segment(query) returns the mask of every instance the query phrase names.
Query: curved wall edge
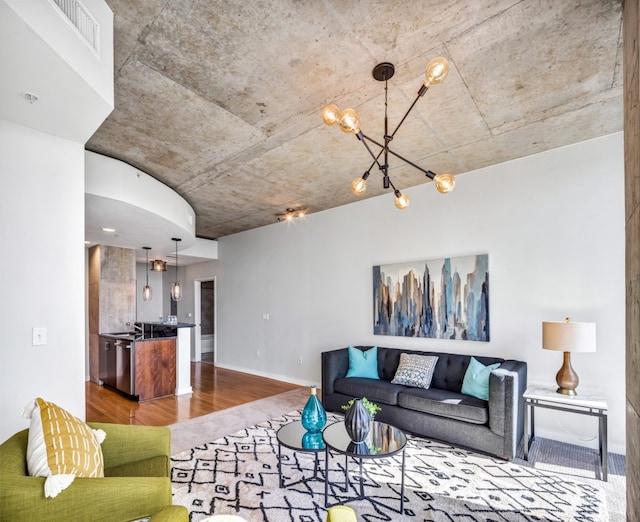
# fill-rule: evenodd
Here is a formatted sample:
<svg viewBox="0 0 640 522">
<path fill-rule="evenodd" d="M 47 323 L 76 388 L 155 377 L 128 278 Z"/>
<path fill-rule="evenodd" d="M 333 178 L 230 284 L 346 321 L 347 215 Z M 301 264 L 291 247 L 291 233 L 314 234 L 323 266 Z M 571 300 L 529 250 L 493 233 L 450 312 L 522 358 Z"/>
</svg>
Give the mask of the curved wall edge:
<svg viewBox="0 0 640 522">
<path fill-rule="evenodd" d="M 122 161 L 85 150 L 85 193 L 124 202 L 159 216 L 174 223 L 195 238 L 195 212 L 188 202 L 169 187 L 140 170 Z"/>
</svg>

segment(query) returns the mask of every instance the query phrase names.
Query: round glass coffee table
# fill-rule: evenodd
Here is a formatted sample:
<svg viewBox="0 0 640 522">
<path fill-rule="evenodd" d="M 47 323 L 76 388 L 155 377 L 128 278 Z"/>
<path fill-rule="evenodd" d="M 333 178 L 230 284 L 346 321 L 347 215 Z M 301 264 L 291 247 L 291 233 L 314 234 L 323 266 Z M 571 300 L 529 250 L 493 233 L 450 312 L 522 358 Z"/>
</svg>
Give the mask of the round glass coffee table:
<svg viewBox="0 0 640 522">
<path fill-rule="evenodd" d="M 322 433 L 310 433 L 303 427 L 301 421 L 296 421 L 284 425 L 277 431 L 276 435 L 278 442 L 278 461 L 279 483 L 280 488 L 284 488 L 284 481 L 282 473 L 282 445 L 297 452 L 303 452 L 314 453 L 314 473 L 313 478 L 317 478 L 319 463 L 319 453 L 325 450 L 325 444 L 323 440 Z M 303 478 L 300 482 L 307 480 Z M 289 486 L 296 484 L 292 482 Z"/>
<path fill-rule="evenodd" d="M 385 423 L 374 421 L 366 440 L 362 444 L 357 444 L 352 441 L 347 432 L 343 420 L 327 426 L 322 433 L 326 446 L 325 453 L 325 486 L 324 497 L 325 507 L 330 507 L 328 503 L 329 463 L 329 453 L 334 452 L 345 456 L 345 484 L 343 490 L 346 494 L 348 487 L 348 461 L 350 456 L 358 461 L 360 469 L 360 495 L 346 499 L 336 504 L 364 498 L 363 459 L 378 459 L 390 457 L 399 453 L 402 453 L 400 504 L 399 512 L 403 514 L 404 502 L 405 448 L 407 443 L 406 435 L 399 429 Z"/>
</svg>

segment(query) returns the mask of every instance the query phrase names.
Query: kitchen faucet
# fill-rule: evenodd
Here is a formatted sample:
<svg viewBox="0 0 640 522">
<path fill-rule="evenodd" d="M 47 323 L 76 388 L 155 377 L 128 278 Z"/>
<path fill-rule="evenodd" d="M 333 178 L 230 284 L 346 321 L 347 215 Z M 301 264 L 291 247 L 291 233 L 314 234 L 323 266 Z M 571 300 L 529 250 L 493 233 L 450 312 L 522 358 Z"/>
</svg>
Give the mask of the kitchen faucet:
<svg viewBox="0 0 640 522">
<path fill-rule="evenodd" d="M 142 333 L 143 329 L 142 326 L 135 323 L 127 322 L 126 325 L 134 328 L 135 331 Z"/>
</svg>

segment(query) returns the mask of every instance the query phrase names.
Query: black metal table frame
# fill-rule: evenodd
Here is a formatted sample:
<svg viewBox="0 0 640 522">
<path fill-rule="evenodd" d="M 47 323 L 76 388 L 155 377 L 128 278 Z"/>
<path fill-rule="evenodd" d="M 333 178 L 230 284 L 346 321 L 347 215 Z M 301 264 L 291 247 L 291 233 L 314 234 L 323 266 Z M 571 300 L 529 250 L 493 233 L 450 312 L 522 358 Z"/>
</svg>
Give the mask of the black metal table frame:
<svg viewBox="0 0 640 522">
<path fill-rule="evenodd" d="M 363 459 L 376 459 L 392 457 L 400 452 L 402 453 L 401 476 L 400 505 L 399 513 L 402 514 L 404 510 L 404 493 L 405 471 L 405 453 L 406 445 L 400 450 L 391 453 L 379 454 L 357 454 L 347 453 L 331 446 L 325 442 L 326 446 L 325 451 L 325 479 L 324 502 L 326 508 L 365 498 L 364 489 Z M 359 461 L 360 483 L 360 496 L 350 497 L 340 502 L 329 505 L 328 500 L 329 466 L 329 454 L 332 451 L 345 456 L 345 483 L 344 488 L 340 488 L 346 493 L 348 491 L 349 477 L 349 469 L 348 462 L 349 458 L 353 458 Z M 395 509 L 379 501 L 379 503 L 384 506 L 395 511 Z"/>
<path fill-rule="evenodd" d="M 528 398 L 525 397 L 524 426 L 525 430 L 524 451 L 524 459 L 528 461 L 529 448 L 535 437 L 535 407 L 543 408 L 597 417 L 599 421 L 598 438 L 598 448 L 600 460 L 602 478 L 603 482 L 608 480 L 607 417 L 607 409 L 580 405 L 572 405 L 565 403 L 554 402 L 542 399 Z"/>
<path fill-rule="evenodd" d="M 314 473 L 312 477 L 307 478 L 303 478 L 297 481 L 289 483 L 286 487 L 289 487 L 304 482 L 308 480 L 317 479 L 319 467 L 319 453 L 326 450 L 323 448 L 305 448 L 286 444 L 276 435 L 278 443 L 278 463 L 279 485 L 280 488 L 284 488 L 284 479 L 282 473 L 282 446 L 283 446 L 295 452 L 314 453 Z M 288 425 L 287 423 L 278 430 L 278 432 Z"/>
</svg>

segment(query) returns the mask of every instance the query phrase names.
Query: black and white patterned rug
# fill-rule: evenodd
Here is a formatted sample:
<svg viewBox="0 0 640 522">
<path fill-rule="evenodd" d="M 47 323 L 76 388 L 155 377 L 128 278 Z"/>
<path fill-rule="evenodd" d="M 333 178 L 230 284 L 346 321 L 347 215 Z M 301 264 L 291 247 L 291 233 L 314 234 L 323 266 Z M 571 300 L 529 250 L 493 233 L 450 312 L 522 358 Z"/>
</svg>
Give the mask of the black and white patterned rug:
<svg viewBox="0 0 640 522">
<path fill-rule="evenodd" d="M 422 521 L 608 521 L 605 493 L 591 481 L 516 464 L 418 437 L 409 437 L 406 453 L 405 492 L 404 513 L 398 513 L 399 503 L 401 457 L 364 460 L 364 483 L 365 499 L 348 502 L 357 512 L 359 521 L 389 521 L 393 520 Z M 279 489 L 277 431 L 282 425 L 300 418 L 299 412 L 294 412 L 172 456 L 173 503 L 188 506 L 191 522 L 215 514 L 236 514 L 250 521 L 275 521 L 324 522 L 326 515 L 324 504 L 324 454 L 320 453 L 320 479 L 305 480 L 313 476 L 313 454 L 282 449 L 285 488 Z M 330 503 L 341 501 L 345 494 L 339 491 L 337 484 L 344 481 L 344 457 L 334 456 L 329 460 Z M 360 487 L 357 465 L 349 465 L 351 483 L 348 495 L 357 495 Z M 341 416 L 329 415 L 329 421 L 342 420 Z"/>
</svg>

